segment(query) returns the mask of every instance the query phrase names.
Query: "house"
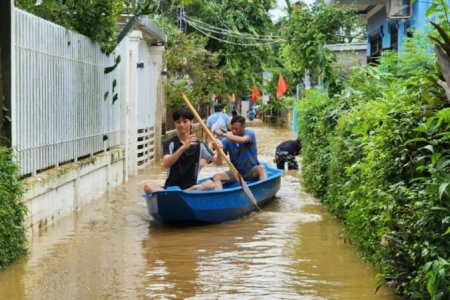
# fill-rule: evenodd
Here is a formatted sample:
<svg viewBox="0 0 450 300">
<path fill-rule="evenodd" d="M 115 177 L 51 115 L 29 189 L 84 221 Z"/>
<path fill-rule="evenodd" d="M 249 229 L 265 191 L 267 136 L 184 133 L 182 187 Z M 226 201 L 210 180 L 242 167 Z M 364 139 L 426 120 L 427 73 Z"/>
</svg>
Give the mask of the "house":
<svg viewBox="0 0 450 300">
<path fill-rule="evenodd" d="M 339 5 L 351 6 L 353 2 L 357 6 L 358 13 L 364 15 L 368 35 L 367 38 L 367 49 L 366 53 L 367 59 L 367 63 L 376 63 L 383 50 L 397 50 L 401 48 L 406 38 L 412 35 L 412 30 L 425 26 L 429 22 L 425 15 L 427 10 L 431 6 L 432 1 L 426 2 L 422 1 L 402 0 L 341 0 Z M 329 3 L 337 3 L 337 0 L 325 0 Z"/>
</svg>

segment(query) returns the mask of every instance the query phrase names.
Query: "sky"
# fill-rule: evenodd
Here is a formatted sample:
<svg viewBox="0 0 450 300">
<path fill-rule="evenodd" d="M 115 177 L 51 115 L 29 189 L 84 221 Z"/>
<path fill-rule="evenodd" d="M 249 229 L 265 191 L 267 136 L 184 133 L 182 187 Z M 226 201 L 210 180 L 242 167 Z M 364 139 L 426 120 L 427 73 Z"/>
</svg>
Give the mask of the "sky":
<svg viewBox="0 0 450 300">
<path fill-rule="evenodd" d="M 285 16 L 287 15 L 286 8 L 286 1 L 284 0 L 277 0 L 277 2 L 279 9 L 270 10 L 269 12 L 274 20 L 278 20 L 280 17 Z M 300 0 L 308 4 L 312 4 L 315 0 Z M 297 0 L 290 0 L 290 2 L 297 2 Z"/>
</svg>

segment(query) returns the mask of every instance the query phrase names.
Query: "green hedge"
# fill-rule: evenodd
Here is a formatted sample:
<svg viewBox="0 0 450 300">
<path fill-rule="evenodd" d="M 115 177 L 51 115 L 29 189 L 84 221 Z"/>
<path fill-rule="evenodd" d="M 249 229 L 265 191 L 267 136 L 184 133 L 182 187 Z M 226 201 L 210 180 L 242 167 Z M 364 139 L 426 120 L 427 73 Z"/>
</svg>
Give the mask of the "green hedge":
<svg viewBox="0 0 450 300">
<path fill-rule="evenodd" d="M 27 254 L 27 241 L 25 224 L 24 222 L 27 211 L 26 205 L 22 202 L 23 188 L 22 183 L 18 175 L 19 167 L 13 161 L 13 151 L 9 148 L 0 147 L 0 270 L 18 258 Z"/>
<path fill-rule="evenodd" d="M 386 73 L 369 66 L 356 69 L 340 94 L 330 97 L 325 93 L 308 92 L 299 105 L 299 128 L 303 149 L 302 182 L 305 188 L 319 198 L 343 223 L 342 237 L 358 247 L 363 257 L 375 265 L 379 272 L 379 281 L 395 287 L 400 295 L 404 295 L 409 299 L 450 299 L 450 195 L 450 108 L 443 91 L 436 83 L 438 78 L 433 54 L 420 49 L 420 34 L 415 35 L 415 41 L 406 45 L 417 47 L 405 53 L 385 55 L 381 62 Z"/>
</svg>

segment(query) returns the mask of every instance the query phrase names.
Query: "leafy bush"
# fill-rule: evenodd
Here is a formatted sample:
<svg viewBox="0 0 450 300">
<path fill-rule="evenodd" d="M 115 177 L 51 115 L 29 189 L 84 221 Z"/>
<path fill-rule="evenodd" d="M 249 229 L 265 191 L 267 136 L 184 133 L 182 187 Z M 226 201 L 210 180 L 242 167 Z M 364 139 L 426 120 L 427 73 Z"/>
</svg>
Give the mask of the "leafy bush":
<svg viewBox="0 0 450 300">
<path fill-rule="evenodd" d="M 423 42 L 423 36 L 415 33 L 414 41 L 406 43 L 410 50 L 401 54 L 387 53 L 381 60 L 385 73 L 368 66 L 356 69 L 341 93 L 330 99 L 308 92 L 300 105 L 299 122 L 303 148 L 302 180 L 308 190 L 321 199 L 344 224 L 343 237 L 359 248 L 363 256 L 379 269 L 379 279 L 397 288 L 398 293 L 410 299 L 449 299 L 450 271 L 450 240 L 447 236 L 450 232 L 450 132 L 450 109 L 443 90 L 437 83 L 439 79 L 433 54 L 423 50 L 430 45 Z"/>
<path fill-rule="evenodd" d="M 326 114 L 326 109 L 330 102 L 329 95 L 322 90 L 308 90 L 305 94 L 305 98 L 299 101 L 298 108 L 299 135 L 303 145 L 304 144 L 308 146 L 302 148 L 302 158 L 303 156 L 302 171 L 303 185 L 307 191 L 311 193 L 316 197 L 320 198 L 325 194 L 327 186 L 327 178 L 326 171 L 328 167 L 329 153 L 329 137 L 333 132 L 335 122 L 332 116 Z"/>
<path fill-rule="evenodd" d="M 27 246 L 26 229 L 24 223 L 25 216 L 27 212 L 27 208 L 22 201 L 23 187 L 18 174 L 19 167 L 13 161 L 13 151 L 9 148 L 0 147 L 0 270 L 21 256 L 27 254 Z"/>
</svg>

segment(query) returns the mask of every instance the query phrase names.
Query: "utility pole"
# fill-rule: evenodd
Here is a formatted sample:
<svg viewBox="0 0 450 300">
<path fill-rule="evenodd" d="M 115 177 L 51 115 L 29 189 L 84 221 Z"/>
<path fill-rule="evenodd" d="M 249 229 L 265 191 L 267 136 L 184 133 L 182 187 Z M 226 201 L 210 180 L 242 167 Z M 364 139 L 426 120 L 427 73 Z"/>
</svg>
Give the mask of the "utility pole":
<svg viewBox="0 0 450 300">
<path fill-rule="evenodd" d="M 186 34 L 187 30 L 187 27 L 186 14 L 184 6 L 180 6 L 182 7 L 178 7 L 178 18 L 177 23 L 179 30 Z"/>
<path fill-rule="evenodd" d="M 0 146 L 5 146 L 10 147 L 12 134 L 11 127 L 11 109 L 12 87 L 12 51 L 13 47 L 12 42 L 12 30 L 14 7 L 13 0 L 4 0 L 0 2 L 0 78 Z"/>
</svg>

